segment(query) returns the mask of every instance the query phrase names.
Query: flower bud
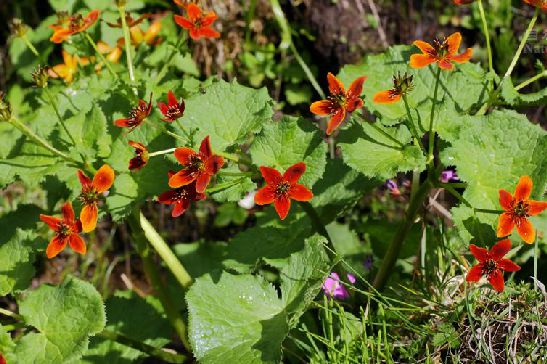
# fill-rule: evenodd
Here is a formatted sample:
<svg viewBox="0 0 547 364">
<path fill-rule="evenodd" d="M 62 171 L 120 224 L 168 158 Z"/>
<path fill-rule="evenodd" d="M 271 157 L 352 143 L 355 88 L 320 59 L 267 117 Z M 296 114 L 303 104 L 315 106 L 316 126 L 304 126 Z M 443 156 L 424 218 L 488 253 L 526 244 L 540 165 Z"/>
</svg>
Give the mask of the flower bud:
<svg viewBox="0 0 547 364">
<path fill-rule="evenodd" d="M 41 88 L 45 88 L 48 86 L 49 72 L 49 67 L 45 66 L 38 65 L 36 69 L 32 72 L 32 77 L 37 87 Z"/>
<path fill-rule="evenodd" d="M 0 121 L 9 121 L 11 118 L 11 106 L 9 102 L 5 100 L 5 95 L 4 93 L 0 91 Z"/>
<path fill-rule="evenodd" d="M 9 24 L 9 27 L 12 34 L 13 35 L 17 37 L 24 37 L 30 28 L 27 25 L 23 23 L 21 19 L 17 18 L 13 18 Z"/>
<path fill-rule="evenodd" d="M 396 76 L 393 76 L 394 89 L 401 95 L 405 95 L 409 92 L 414 88 L 413 81 L 413 75 L 409 75 L 405 72 L 402 76 L 399 72 Z"/>
</svg>

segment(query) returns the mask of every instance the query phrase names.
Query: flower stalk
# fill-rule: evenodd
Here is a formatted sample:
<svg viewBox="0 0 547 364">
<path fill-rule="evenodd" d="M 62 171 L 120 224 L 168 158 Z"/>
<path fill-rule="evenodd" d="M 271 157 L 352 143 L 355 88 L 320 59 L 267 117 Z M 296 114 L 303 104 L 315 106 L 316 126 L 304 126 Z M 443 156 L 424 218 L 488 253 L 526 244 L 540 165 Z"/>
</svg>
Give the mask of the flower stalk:
<svg viewBox="0 0 547 364">
<path fill-rule="evenodd" d="M 478 0 L 478 6 L 481 19 L 483 28 L 483 32 L 486 40 L 487 49 L 488 61 L 489 70 L 492 74 L 494 72 L 493 65 L 492 57 L 492 53 L 490 41 L 490 36 L 488 27 L 482 2 L 482 0 Z"/>
<path fill-rule="evenodd" d="M 437 100 L 438 91 L 438 87 L 440 82 L 440 77 L 441 67 L 438 67 L 435 79 L 436 79 L 435 83 L 434 92 L 432 103 L 428 133 L 429 133 L 429 141 L 427 162 L 428 166 L 433 167 L 434 157 L 435 136 L 434 123 L 435 111 Z"/>
<path fill-rule="evenodd" d="M 126 53 L 126 57 L 129 75 L 131 82 L 135 82 L 135 77 L 133 65 L 132 55 L 132 51 L 130 35 L 129 28 L 127 24 L 126 17 L 125 6 L 118 2 L 118 9 L 122 25 L 124 38 L 124 42 Z"/>
<path fill-rule="evenodd" d="M 114 71 L 110 63 L 99 50 L 96 43 L 95 43 L 91 37 L 87 32 L 83 32 L 84 36 L 85 36 L 89 43 L 93 48 L 98 56 L 100 57 L 102 61 L 106 66 L 111 75 L 117 80 L 118 76 Z"/>
</svg>

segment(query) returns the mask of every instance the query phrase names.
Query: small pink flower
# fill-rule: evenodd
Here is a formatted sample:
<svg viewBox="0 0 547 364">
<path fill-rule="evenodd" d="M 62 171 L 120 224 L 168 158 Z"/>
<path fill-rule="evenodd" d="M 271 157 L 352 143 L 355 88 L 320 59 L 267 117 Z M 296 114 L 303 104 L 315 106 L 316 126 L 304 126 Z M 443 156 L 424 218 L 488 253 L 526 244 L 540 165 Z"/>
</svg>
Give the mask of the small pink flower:
<svg viewBox="0 0 547 364">
<path fill-rule="evenodd" d="M 348 291 L 340 281 L 339 275 L 333 271 L 327 278 L 323 284 L 322 288 L 326 296 L 331 297 L 335 299 L 339 299 L 343 300 L 348 298 L 350 296 Z M 347 274 L 347 278 L 350 283 L 353 284 L 356 282 L 356 277 L 350 274 Z"/>
<path fill-rule="evenodd" d="M 440 178 L 442 183 L 447 183 L 457 181 L 459 180 L 459 178 L 456 172 L 452 170 L 448 169 L 442 172 Z"/>
<path fill-rule="evenodd" d="M 392 196 L 396 197 L 401 195 L 401 193 L 398 187 L 398 185 L 396 181 L 389 179 L 385 182 L 385 187 L 389 190 Z"/>
</svg>

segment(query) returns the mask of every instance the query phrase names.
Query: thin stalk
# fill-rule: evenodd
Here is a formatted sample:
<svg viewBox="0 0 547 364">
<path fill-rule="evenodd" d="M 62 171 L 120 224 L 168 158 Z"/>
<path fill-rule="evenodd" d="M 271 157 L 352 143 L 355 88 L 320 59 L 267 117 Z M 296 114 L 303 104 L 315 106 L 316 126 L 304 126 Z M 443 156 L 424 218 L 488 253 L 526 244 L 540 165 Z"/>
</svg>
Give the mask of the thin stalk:
<svg viewBox="0 0 547 364">
<path fill-rule="evenodd" d="M 297 61 L 306 75 L 308 79 L 316 91 L 320 96 L 320 97 L 324 99 L 325 95 L 315 77 L 306 63 L 300 55 L 294 44 L 291 39 L 290 48 Z"/>
<path fill-rule="evenodd" d="M 26 34 L 22 36 L 21 37 L 27 46 L 32 52 L 35 56 L 40 57 L 40 55 L 36 48 L 33 45 L 28 38 Z"/>
<path fill-rule="evenodd" d="M 23 317 L 13 312 L 6 309 L 0 308 L 0 314 L 7 316 L 14 319 L 15 320 L 19 321 L 23 321 Z"/>
<path fill-rule="evenodd" d="M 409 128 L 416 142 L 424 153 L 426 152 L 423 145 L 420 137 L 415 126 L 413 118 L 411 114 L 411 111 L 409 107 L 408 102 L 406 95 L 402 95 L 403 100 L 405 105 L 405 107 L 409 120 Z"/>
<path fill-rule="evenodd" d="M 399 226 L 393 238 L 383 259 L 382 264 L 374 280 L 374 288 L 381 290 L 385 285 L 392 271 L 403 244 L 414 222 L 416 215 L 432 186 L 428 178 L 420 187 L 411 201 L 408 207 L 403 220 Z"/>
<path fill-rule="evenodd" d="M 420 170 L 416 169 L 417 170 L 413 170 L 412 180 L 410 196 L 411 200 L 414 197 L 419 187 L 420 177 Z"/>
<path fill-rule="evenodd" d="M 173 50 L 160 70 L 157 77 L 156 78 L 156 84 L 159 84 L 167 72 L 170 64 L 173 58 L 176 54 L 180 47 L 183 43 L 183 41 L 186 41 L 187 37 L 182 31 L 178 38 L 177 42 Z"/>
<path fill-rule="evenodd" d="M 483 32 L 486 39 L 487 50 L 489 71 L 493 74 L 493 68 L 492 53 L 490 41 L 490 36 L 483 6 L 482 1 L 483 0 L 478 0 L 478 6 L 483 28 Z"/>
<path fill-rule="evenodd" d="M 74 159 L 50 145 L 47 141 L 40 137 L 29 128 L 25 125 L 14 118 L 7 121 L 18 129 L 24 134 L 31 139 L 44 148 L 67 161 L 80 166 L 82 165 L 82 163 Z"/>
<path fill-rule="evenodd" d="M 164 350 L 133 339 L 121 333 L 113 331 L 108 330 L 104 330 L 97 335 L 97 336 L 110 340 L 135 349 L 150 356 L 160 359 L 168 363 L 184 363 L 187 359 L 187 357 L 183 355 L 169 352 Z"/>
<path fill-rule="evenodd" d="M 47 88 L 44 88 L 44 91 L 48 99 L 50 104 L 54 110 L 55 113 L 64 130 L 68 136 L 73 146 L 76 146 L 76 142 L 74 138 L 69 131 L 61 115 L 53 98 L 53 97 Z"/>
<path fill-rule="evenodd" d="M 122 24 L 126 54 L 126 58 L 128 69 L 130 79 L 133 84 L 135 81 L 135 77 L 133 65 L 132 54 L 132 49 L 131 45 L 129 28 L 126 21 L 126 17 L 125 6 L 120 5 L 118 8 Z"/>
<path fill-rule="evenodd" d="M 547 77 L 547 70 L 544 70 L 544 71 L 540 73 L 521 83 L 515 87 L 515 90 L 519 90 L 536 81 L 537 80 L 541 79 L 543 77 Z"/>
<path fill-rule="evenodd" d="M 299 202 L 299 204 L 306 213 L 310 219 L 313 227 L 316 232 L 326 238 L 327 244 L 328 249 L 326 249 L 327 253 L 332 260 L 336 257 L 336 250 L 333 244 L 332 240 L 325 227 L 325 226 L 315 208 L 308 202 Z"/>
<path fill-rule="evenodd" d="M 249 177 L 254 175 L 256 173 L 250 172 L 225 172 L 221 170 L 219 173 L 220 176 L 231 176 L 238 177 L 249 176 Z"/>
<path fill-rule="evenodd" d="M 179 260 L 164 240 L 141 212 L 139 214 L 139 223 L 148 241 L 160 256 L 166 264 L 167 266 L 184 289 L 188 289 L 192 282 L 192 278 Z"/>
<path fill-rule="evenodd" d="M 153 152 L 154 153 L 149 153 L 149 157 L 152 157 L 160 155 L 169 154 L 174 152 L 177 148 L 171 148 L 169 149 L 164 150 Z"/>
<path fill-rule="evenodd" d="M 356 113 L 356 114 L 360 119 L 364 121 L 369 125 L 370 125 L 377 131 L 390 140 L 398 145 L 402 149 L 403 149 L 405 145 L 401 142 L 392 136 L 373 122 L 368 121 L 364 116 L 358 113 Z"/>
<path fill-rule="evenodd" d="M 492 214 L 501 214 L 505 212 L 506 211 L 501 210 L 485 209 L 478 208 L 474 208 L 475 212 L 487 213 Z"/>
<path fill-rule="evenodd" d="M 536 291 L 539 289 L 538 284 L 538 257 L 539 253 L 538 240 L 540 240 L 536 237 L 534 245 L 534 264 L 533 268 L 534 272 L 534 287 Z"/>
<path fill-rule="evenodd" d="M 226 159 L 230 160 L 234 162 L 239 162 L 240 160 L 240 158 L 236 155 L 228 153 L 222 152 L 215 152 L 215 154 L 220 156 Z"/>
<path fill-rule="evenodd" d="M 249 7 L 246 16 L 245 40 L 245 44 L 248 45 L 250 44 L 250 40 L 251 34 L 250 26 L 251 22 L 254 17 L 255 10 L 257 2 L 257 0 L 250 0 L 249 3 Z"/>
<path fill-rule="evenodd" d="M 132 237 L 136 245 L 137 250 L 143 261 L 143 267 L 146 275 L 154 289 L 156 294 L 162 305 L 169 321 L 175 330 L 178 336 L 186 349 L 191 353 L 191 348 L 188 341 L 187 334 L 186 325 L 182 317 L 173 304 L 167 292 L 167 289 L 161 280 L 157 265 L 154 261 L 151 254 L 148 243 L 148 239 L 142 227 L 140 217 L 142 214 L 139 210 L 135 210 L 133 214 L 129 216 L 128 221 L 132 231 Z"/>
<path fill-rule="evenodd" d="M 430 115 L 429 130 L 429 140 L 428 155 L 427 162 L 429 166 L 433 166 L 434 156 L 435 132 L 433 127 L 434 123 L 434 119 L 435 109 L 437 101 L 438 88 L 440 81 L 440 74 L 442 68 L 438 67 L 436 76 L 436 80 L 435 85 L 431 111 Z"/>
<path fill-rule="evenodd" d="M 491 95 L 489 99 L 477 113 L 477 115 L 483 115 L 494 102 L 500 94 L 503 84 L 511 75 L 519 59 L 524 47 L 533 28 L 537 20 L 539 13 L 539 7 L 536 7 L 534 14 L 528 26 L 516 52 L 507 70 L 499 84 L 497 88 Z"/>
<path fill-rule="evenodd" d="M 87 32 L 83 32 L 84 35 L 99 57 L 103 62 L 106 66 L 108 70 L 115 79 L 117 80 L 118 76 L 114 71 L 110 63 L 99 50 L 96 43 L 95 43 L 91 37 Z"/>
</svg>

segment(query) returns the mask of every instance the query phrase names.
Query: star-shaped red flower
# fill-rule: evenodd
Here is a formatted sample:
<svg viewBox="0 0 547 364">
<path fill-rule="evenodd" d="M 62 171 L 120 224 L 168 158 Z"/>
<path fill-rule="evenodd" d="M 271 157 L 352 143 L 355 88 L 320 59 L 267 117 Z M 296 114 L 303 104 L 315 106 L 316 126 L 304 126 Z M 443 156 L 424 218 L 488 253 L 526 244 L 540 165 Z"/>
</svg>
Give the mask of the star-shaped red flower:
<svg viewBox="0 0 547 364">
<path fill-rule="evenodd" d="M 149 153 L 147 148 L 143 144 L 130 140 L 129 140 L 128 144 L 135 149 L 135 157 L 130 160 L 129 165 L 129 170 L 136 171 L 144 167 L 148 163 L 149 157 Z"/>
<path fill-rule="evenodd" d="M 413 54 L 410 58 L 410 66 L 413 68 L 421 68 L 433 63 L 437 63 L 440 68 L 444 70 L 451 70 L 455 68 L 452 62 L 460 63 L 464 63 L 468 62 L 472 55 L 472 48 L 467 48 L 465 52 L 457 55 L 457 53 L 461 43 L 462 37 L 458 31 L 453 34 L 441 41 L 436 40 L 433 45 L 423 41 L 416 40 L 413 44 L 421 50 L 423 54 Z"/>
<path fill-rule="evenodd" d="M 84 232 L 89 232 L 95 229 L 97 223 L 98 213 L 98 204 L 101 194 L 107 191 L 113 184 L 115 177 L 114 170 L 109 165 L 105 164 L 97 171 L 92 181 L 83 171 L 78 170 L 78 177 L 82 186 L 81 193 L 79 197 L 83 207 L 80 213 L 80 218 Z"/>
<path fill-rule="evenodd" d="M 172 214 L 171 212 L 172 217 L 177 217 L 183 214 L 189 207 L 191 202 L 205 199 L 206 195 L 202 193 L 198 193 L 196 190 L 196 183 L 195 181 L 191 183 L 162 193 L 158 198 L 158 201 L 163 204 L 169 205 L 173 205 Z M 169 179 L 176 173 L 174 171 L 169 171 Z"/>
<path fill-rule="evenodd" d="M 188 18 L 176 14 L 174 17 L 175 22 L 180 26 L 188 30 L 190 36 L 193 40 L 197 40 L 202 37 L 207 38 L 216 38 L 220 37 L 220 33 L 214 30 L 211 26 L 217 18 L 216 13 L 211 11 L 204 13 L 199 6 L 193 3 L 189 3 L 185 8 L 187 13 Z"/>
<path fill-rule="evenodd" d="M 65 28 L 61 25 L 56 26 L 52 27 L 54 30 L 54 34 L 51 36 L 50 40 L 55 43 L 61 43 L 66 40 L 67 40 L 73 35 L 82 32 L 86 30 L 93 25 L 97 21 L 100 14 L 100 10 L 93 10 L 84 17 L 79 14 L 73 16 L 63 21 L 63 22 L 68 22 L 68 26 L 69 27 Z"/>
<path fill-rule="evenodd" d="M 141 125 L 151 112 L 152 108 L 152 94 L 151 94 L 149 103 L 146 103 L 143 99 L 139 100 L 138 106 L 131 110 L 128 118 L 124 118 L 115 120 L 115 125 L 119 127 L 126 127 L 130 128 L 129 132 L 133 131 L 136 128 Z"/>
<path fill-rule="evenodd" d="M 166 104 L 162 102 L 158 102 L 158 106 L 161 112 L 165 117 L 161 120 L 168 122 L 172 122 L 183 116 L 185 108 L 185 102 L 181 99 L 180 104 L 175 95 L 172 91 L 168 91 L 168 103 Z"/>
<path fill-rule="evenodd" d="M 75 219 L 74 211 L 70 202 L 66 202 L 62 208 L 62 219 L 47 215 L 40 214 L 40 219 L 50 227 L 55 233 L 55 235 L 47 246 L 46 253 L 47 257 L 50 259 L 56 256 L 65 248 L 68 243 L 74 251 L 80 254 L 86 254 L 86 246 L 84 241 L 79 234 L 82 230 L 82 226 L 80 221 Z"/>
</svg>

